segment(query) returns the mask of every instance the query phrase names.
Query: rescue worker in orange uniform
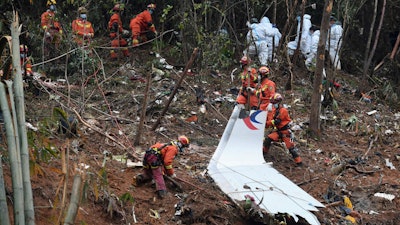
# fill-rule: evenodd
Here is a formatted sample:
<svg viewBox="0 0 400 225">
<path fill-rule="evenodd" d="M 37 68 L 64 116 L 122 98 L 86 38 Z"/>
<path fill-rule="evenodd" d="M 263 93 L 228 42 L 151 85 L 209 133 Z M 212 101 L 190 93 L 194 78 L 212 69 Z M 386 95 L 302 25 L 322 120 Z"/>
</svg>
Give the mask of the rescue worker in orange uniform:
<svg viewBox="0 0 400 225">
<path fill-rule="evenodd" d="M 147 6 L 147 9 L 142 12 L 132 19 L 131 19 L 130 23 L 130 27 L 132 32 L 132 45 L 136 47 L 139 43 L 139 38 L 140 36 L 141 42 L 143 42 L 147 41 L 147 36 L 151 30 L 151 34 L 157 35 L 157 32 L 152 19 L 152 15 L 156 7 L 156 5 L 152 3 Z"/>
<path fill-rule="evenodd" d="M 259 75 L 260 83 L 261 83 L 256 93 L 259 99 L 259 109 L 262 110 L 266 110 L 269 105 L 272 107 L 272 105 L 270 105 L 270 99 L 274 96 L 276 89 L 276 85 L 272 80 L 268 79 L 268 75 L 270 74 L 270 69 L 266 66 L 261 66 L 258 71 Z M 272 110 L 272 109 L 273 108 L 269 109 Z"/>
<path fill-rule="evenodd" d="M 91 22 L 87 21 L 87 9 L 84 7 L 79 7 L 78 11 L 79 15 L 79 17 L 72 22 L 72 29 L 74 41 L 80 46 L 88 46 L 90 42 L 94 35 L 94 30 Z"/>
<path fill-rule="evenodd" d="M 249 98 L 250 100 L 250 108 L 255 110 L 258 106 L 258 99 L 256 94 L 256 90 L 258 82 L 257 70 L 256 69 L 251 67 L 250 64 L 251 60 L 247 56 L 243 56 L 240 61 L 243 71 L 240 75 L 241 81 L 241 87 L 238 95 L 236 101 L 240 108 L 244 108 L 244 106 L 247 102 Z"/>
<path fill-rule="evenodd" d="M 178 140 L 171 141 L 168 143 L 160 143 L 158 142 L 150 147 L 146 152 L 143 161 L 143 174 L 138 174 L 135 178 L 137 186 L 153 179 L 155 181 L 157 193 L 160 198 L 164 198 L 167 192 L 165 182 L 163 176 L 165 174 L 173 178 L 176 177 L 172 164 L 174 159 L 179 153 L 183 152 L 184 148 L 189 147 L 189 140 L 186 136 L 182 135 L 178 137 Z"/>
<path fill-rule="evenodd" d="M 63 31 L 61 25 L 58 21 L 58 19 L 55 14 L 56 12 L 56 1 L 54 0 L 48 0 L 46 4 L 48 8 L 45 12 L 41 14 L 41 26 L 44 32 L 45 37 L 45 41 L 48 43 L 54 44 L 57 50 L 57 48 L 58 48 L 62 38 Z"/>
<path fill-rule="evenodd" d="M 270 146 L 273 141 L 276 142 L 280 140 L 284 142 L 286 146 L 293 158 L 295 163 L 298 165 L 302 164 L 302 160 L 298 152 L 298 150 L 295 146 L 292 140 L 289 124 L 291 121 L 288 111 L 285 107 L 282 107 L 280 103 L 284 100 L 280 93 L 275 93 L 273 97 L 269 100 L 273 105 L 273 110 L 268 113 L 267 117 L 266 128 L 271 127 L 273 128 L 272 132 L 267 135 L 264 140 L 263 145 L 263 151 L 265 155 L 268 151 Z"/>
<path fill-rule="evenodd" d="M 120 4 L 116 4 L 113 8 L 113 14 L 110 19 L 108 25 L 108 29 L 110 30 L 111 46 L 112 47 L 125 47 L 123 48 L 122 48 L 122 52 L 125 57 L 129 57 L 129 53 L 128 48 L 125 48 L 128 44 L 126 40 L 122 37 L 123 32 L 124 32 L 121 19 L 120 16 L 120 11 L 122 11 L 121 5 Z M 110 52 L 110 54 L 112 59 L 116 59 L 117 55 L 114 49 L 113 48 Z"/>
<path fill-rule="evenodd" d="M 30 58 L 28 56 L 28 47 L 25 45 L 20 45 L 20 60 L 22 73 L 23 77 L 30 76 L 34 75 L 33 74 L 32 70 L 32 66 Z"/>
</svg>

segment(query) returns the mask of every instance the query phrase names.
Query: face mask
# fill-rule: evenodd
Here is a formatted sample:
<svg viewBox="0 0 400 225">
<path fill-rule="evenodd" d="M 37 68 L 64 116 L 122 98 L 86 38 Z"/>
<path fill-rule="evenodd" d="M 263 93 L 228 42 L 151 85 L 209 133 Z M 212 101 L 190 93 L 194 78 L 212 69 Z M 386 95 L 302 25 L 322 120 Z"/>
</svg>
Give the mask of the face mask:
<svg viewBox="0 0 400 225">
<path fill-rule="evenodd" d="M 54 5 L 50 5 L 49 9 L 54 12 L 55 10 L 56 12 L 56 6 Z"/>
<path fill-rule="evenodd" d="M 149 9 L 149 13 L 152 14 L 153 14 L 153 10 L 151 9 Z"/>
<path fill-rule="evenodd" d="M 274 104 L 274 108 L 279 108 L 279 104 Z"/>
<path fill-rule="evenodd" d="M 21 59 L 26 57 L 26 54 L 22 53 L 21 52 L 20 57 Z"/>
<path fill-rule="evenodd" d="M 180 154 L 181 153 L 184 151 L 184 147 L 181 142 L 178 141 L 177 144 Z"/>
<path fill-rule="evenodd" d="M 296 18 L 299 23 L 301 21 L 301 17 L 299 16 L 296 17 Z"/>
<path fill-rule="evenodd" d="M 85 20 L 86 20 L 87 16 L 86 14 L 80 14 L 80 18 L 84 19 Z"/>
</svg>

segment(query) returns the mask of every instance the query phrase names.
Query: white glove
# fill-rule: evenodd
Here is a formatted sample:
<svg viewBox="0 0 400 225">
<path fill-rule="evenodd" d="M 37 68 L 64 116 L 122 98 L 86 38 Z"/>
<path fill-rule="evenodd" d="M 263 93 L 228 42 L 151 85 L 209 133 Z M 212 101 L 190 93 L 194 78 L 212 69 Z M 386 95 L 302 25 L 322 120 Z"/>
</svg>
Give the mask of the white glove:
<svg viewBox="0 0 400 225">
<path fill-rule="evenodd" d="M 273 104 L 271 103 L 269 103 L 267 107 L 267 111 L 272 111 L 272 108 Z"/>
<path fill-rule="evenodd" d="M 246 24 L 247 27 L 250 28 L 250 24 L 251 25 L 249 21 L 247 21 Z"/>
<path fill-rule="evenodd" d="M 47 37 L 51 37 L 51 34 L 48 32 L 46 32 L 45 35 Z"/>
<path fill-rule="evenodd" d="M 256 90 L 254 89 L 256 88 L 248 87 L 245 89 L 249 92 L 253 92 L 252 93 Z"/>
<path fill-rule="evenodd" d="M 172 178 L 176 178 L 177 177 L 175 173 L 169 176 Z"/>
<path fill-rule="evenodd" d="M 129 31 L 127 30 L 123 30 L 123 35 L 128 35 L 129 33 Z"/>
</svg>

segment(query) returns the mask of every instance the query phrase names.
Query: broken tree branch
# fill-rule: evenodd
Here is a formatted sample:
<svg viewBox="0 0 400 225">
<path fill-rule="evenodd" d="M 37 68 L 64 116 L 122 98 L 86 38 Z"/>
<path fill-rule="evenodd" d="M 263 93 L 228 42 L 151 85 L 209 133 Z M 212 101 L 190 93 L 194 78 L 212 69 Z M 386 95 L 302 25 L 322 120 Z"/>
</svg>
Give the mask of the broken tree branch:
<svg viewBox="0 0 400 225">
<path fill-rule="evenodd" d="M 198 49 L 199 48 L 195 48 L 188 63 L 187 64 L 180 79 L 176 85 L 170 96 L 170 97 L 159 117 L 153 126 L 151 130 L 154 131 L 158 126 L 168 109 L 170 104 L 172 101 L 176 93 L 187 73 L 189 69 L 192 65 L 197 55 Z"/>
</svg>

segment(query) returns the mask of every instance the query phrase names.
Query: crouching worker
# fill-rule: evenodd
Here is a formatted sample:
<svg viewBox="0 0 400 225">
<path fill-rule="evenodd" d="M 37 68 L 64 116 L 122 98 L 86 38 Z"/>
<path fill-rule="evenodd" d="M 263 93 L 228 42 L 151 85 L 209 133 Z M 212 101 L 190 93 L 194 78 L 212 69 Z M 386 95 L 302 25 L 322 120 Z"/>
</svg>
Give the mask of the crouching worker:
<svg viewBox="0 0 400 225">
<path fill-rule="evenodd" d="M 182 152 L 183 152 L 184 148 L 189 147 L 189 140 L 186 136 L 182 135 L 176 140 L 172 141 L 168 143 L 160 143 L 158 142 L 150 147 L 146 152 L 143 161 L 143 173 L 138 175 L 135 178 L 137 186 L 153 179 L 156 185 L 157 194 L 160 198 L 164 198 L 167 192 L 165 182 L 163 176 L 165 174 L 173 178 L 176 177 L 172 164 L 175 156 Z"/>
<path fill-rule="evenodd" d="M 270 101 L 273 105 L 272 111 L 268 112 L 267 119 L 266 127 L 272 127 L 273 131 L 265 137 L 263 145 L 263 153 L 265 154 L 267 153 L 272 142 L 283 141 L 293 158 L 295 163 L 298 165 L 302 164 L 302 160 L 298 152 L 298 149 L 295 147 L 291 137 L 291 132 L 289 128 L 289 124 L 291 121 L 291 119 L 286 108 L 281 106 L 281 102 L 283 101 L 283 97 L 279 93 L 275 93 Z"/>
</svg>

